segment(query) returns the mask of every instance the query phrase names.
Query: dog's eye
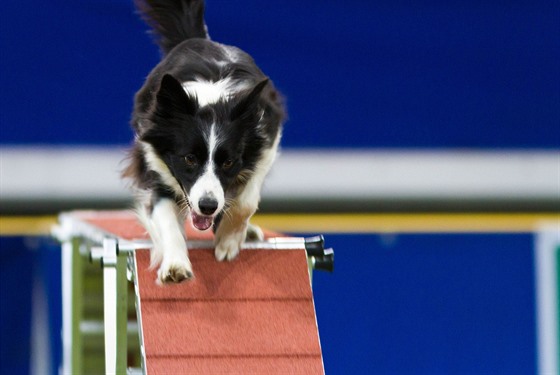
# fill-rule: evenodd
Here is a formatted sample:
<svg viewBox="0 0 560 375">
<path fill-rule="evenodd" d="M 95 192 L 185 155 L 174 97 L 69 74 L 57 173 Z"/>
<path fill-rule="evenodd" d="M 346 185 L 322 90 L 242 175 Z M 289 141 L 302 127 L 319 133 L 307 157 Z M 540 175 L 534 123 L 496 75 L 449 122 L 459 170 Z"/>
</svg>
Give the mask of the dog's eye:
<svg viewBox="0 0 560 375">
<path fill-rule="evenodd" d="M 230 169 L 233 165 L 234 163 L 232 159 L 227 159 L 223 162 L 222 167 L 225 170 Z"/>
<path fill-rule="evenodd" d="M 198 163 L 196 157 L 192 154 L 190 154 L 184 157 L 187 167 L 192 168 L 196 167 Z"/>
</svg>

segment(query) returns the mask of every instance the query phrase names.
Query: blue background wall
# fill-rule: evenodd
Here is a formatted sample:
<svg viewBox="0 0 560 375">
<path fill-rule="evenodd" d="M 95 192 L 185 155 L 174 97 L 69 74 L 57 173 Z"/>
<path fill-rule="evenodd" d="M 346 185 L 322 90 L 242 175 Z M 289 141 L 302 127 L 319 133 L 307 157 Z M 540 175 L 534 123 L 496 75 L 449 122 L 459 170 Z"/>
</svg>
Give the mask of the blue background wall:
<svg viewBox="0 0 560 375">
<path fill-rule="evenodd" d="M 313 287 L 326 374 L 537 374 L 535 295 L 533 267 L 533 236 L 529 234 L 410 234 L 403 233 L 387 235 L 366 234 L 360 235 L 326 235 L 327 245 L 335 248 L 335 270 L 333 274 L 314 272 Z"/>
<path fill-rule="evenodd" d="M 213 40 L 239 46 L 252 54 L 287 97 L 290 116 L 284 139 L 284 147 L 309 147 L 532 148 L 560 148 L 560 35 L 558 27 L 560 3 L 556 1 L 339 1 L 309 0 L 304 2 L 272 0 L 208 0 L 207 21 Z M 128 144 L 131 139 L 128 122 L 133 94 L 159 58 L 158 52 L 145 33 L 147 27 L 136 17 L 130 0 L 4 0 L 1 13 L 0 106 L 0 144 Z"/>
<path fill-rule="evenodd" d="M 49 363 L 39 363 L 40 374 L 57 374 L 62 357 L 61 329 L 62 325 L 61 266 L 61 256 L 60 245 L 51 238 L 41 237 L 0 236 L 0 374 L 21 375 L 28 375 L 37 369 L 31 362 L 33 347 L 41 351 Z M 46 327 L 41 327 L 46 335 L 37 348 L 37 343 L 33 343 L 33 335 L 39 332 L 32 333 L 33 319 L 48 323 Z M 45 298 L 40 300 L 46 305 L 37 307 L 37 293 L 42 293 Z"/>
</svg>

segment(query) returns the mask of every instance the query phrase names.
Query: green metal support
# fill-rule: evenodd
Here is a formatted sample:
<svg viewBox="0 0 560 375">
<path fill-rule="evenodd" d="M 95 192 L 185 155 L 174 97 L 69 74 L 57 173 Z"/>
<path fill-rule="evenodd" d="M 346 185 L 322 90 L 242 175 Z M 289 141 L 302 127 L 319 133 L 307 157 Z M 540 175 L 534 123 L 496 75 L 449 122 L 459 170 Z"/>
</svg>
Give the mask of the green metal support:
<svg viewBox="0 0 560 375">
<path fill-rule="evenodd" d="M 80 252 L 81 240 L 75 237 L 70 240 L 71 252 L 71 281 L 72 289 L 71 300 L 72 298 L 71 309 L 72 323 L 71 330 L 71 343 L 72 347 L 71 364 L 72 373 L 77 374 L 83 373 L 83 343 L 80 325 L 82 321 L 83 315 L 83 260 Z"/>
<path fill-rule="evenodd" d="M 116 373 L 126 375 L 127 367 L 127 342 L 128 304 L 128 291 L 127 268 L 127 254 L 119 253 L 117 257 L 116 272 L 117 270 L 117 299 L 116 303 L 117 315 L 116 313 L 117 321 L 117 334 L 116 336 L 117 342 L 116 346 L 117 350 L 117 354 Z"/>
<path fill-rule="evenodd" d="M 557 346 L 557 357 L 560 362 L 560 244 L 558 244 L 555 249 L 556 276 L 556 305 L 557 303 L 556 310 L 556 314 L 557 330 L 556 334 Z"/>
</svg>

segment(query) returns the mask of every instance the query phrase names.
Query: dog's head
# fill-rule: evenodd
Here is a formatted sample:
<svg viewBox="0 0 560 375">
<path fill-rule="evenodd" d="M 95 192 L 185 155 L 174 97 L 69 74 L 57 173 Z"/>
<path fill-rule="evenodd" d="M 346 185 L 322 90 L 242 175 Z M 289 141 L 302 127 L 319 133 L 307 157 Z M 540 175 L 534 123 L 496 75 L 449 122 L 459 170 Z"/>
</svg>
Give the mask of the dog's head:
<svg viewBox="0 0 560 375">
<path fill-rule="evenodd" d="M 214 102 L 201 105 L 196 95 L 188 94 L 180 82 L 170 75 L 164 75 L 156 95 L 154 104 L 146 119 L 150 124 L 147 131 L 140 135 L 139 140 L 144 148 L 144 154 L 150 169 L 158 173 L 161 184 L 158 189 L 171 190 L 175 196 L 185 199 L 189 206 L 194 226 L 200 230 L 205 230 L 211 227 L 214 219 L 227 205 L 228 198 L 235 197 L 237 191 L 250 177 L 255 167 L 266 139 L 261 122 L 265 110 L 261 103 L 261 92 L 268 82 L 266 79 L 239 93 L 225 96 Z"/>
</svg>

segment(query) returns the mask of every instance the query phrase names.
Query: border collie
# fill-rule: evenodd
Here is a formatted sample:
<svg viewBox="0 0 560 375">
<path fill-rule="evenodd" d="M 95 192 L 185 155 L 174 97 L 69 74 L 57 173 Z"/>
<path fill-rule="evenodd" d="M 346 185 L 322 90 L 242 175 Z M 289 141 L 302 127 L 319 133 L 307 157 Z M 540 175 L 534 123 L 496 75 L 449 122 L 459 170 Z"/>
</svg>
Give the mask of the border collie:
<svg viewBox="0 0 560 375">
<path fill-rule="evenodd" d="M 135 191 L 139 217 L 149 233 L 154 244 L 151 254 L 152 267 L 158 267 L 157 278 L 158 283 L 179 282 L 193 277 L 192 267 L 188 257 L 184 221 L 189 218 L 195 228 L 201 231 L 213 229 L 215 241 L 215 256 L 218 261 L 235 259 L 245 238 L 262 239 L 262 232 L 248 222 L 258 207 L 263 181 L 275 159 L 285 113 L 281 95 L 249 55 L 238 48 L 221 44 L 210 40 L 204 20 L 204 0 L 135 0 L 137 9 L 151 29 L 164 57 L 150 73 L 141 89 L 136 93 L 131 123 L 135 133 L 135 140 L 124 176 L 130 178 Z"/>
</svg>

